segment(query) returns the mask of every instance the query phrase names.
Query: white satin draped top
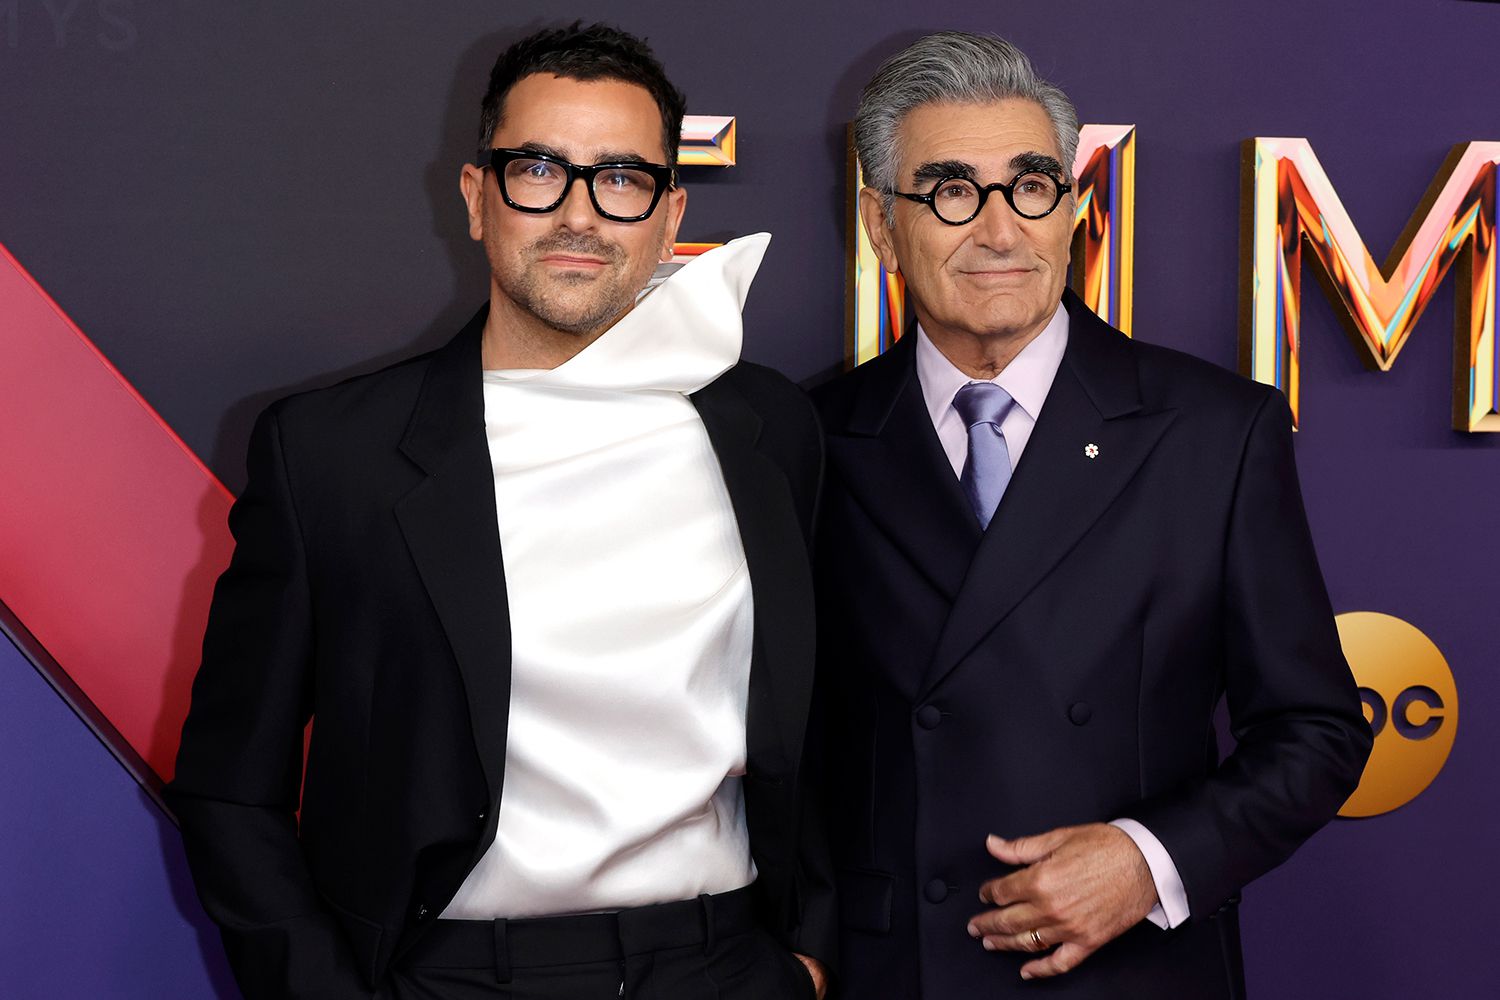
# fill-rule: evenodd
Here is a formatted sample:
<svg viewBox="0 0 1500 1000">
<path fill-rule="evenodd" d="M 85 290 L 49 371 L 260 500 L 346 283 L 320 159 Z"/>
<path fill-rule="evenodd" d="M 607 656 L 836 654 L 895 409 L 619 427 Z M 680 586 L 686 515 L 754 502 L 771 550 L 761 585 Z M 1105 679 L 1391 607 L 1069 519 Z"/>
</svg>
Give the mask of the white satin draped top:
<svg viewBox="0 0 1500 1000">
<path fill-rule="evenodd" d="M 759 233 L 703 254 L 651 291 L 621 321 L 572 359 L 551 371 L 485 371 L 483 393 L 512 633 L 509 733 L 497 837 L 441 915 L 451 919 L 493 919 L 614 910 L 734 890 L 754 880 L 740 782 L 746 763 L 746 713 L 753 632 L 752 592 L 736 519 L 707 432 L 688 396 L 737 363 L 742 341 L 741 307 L 770 237 Z"/>
</svg>

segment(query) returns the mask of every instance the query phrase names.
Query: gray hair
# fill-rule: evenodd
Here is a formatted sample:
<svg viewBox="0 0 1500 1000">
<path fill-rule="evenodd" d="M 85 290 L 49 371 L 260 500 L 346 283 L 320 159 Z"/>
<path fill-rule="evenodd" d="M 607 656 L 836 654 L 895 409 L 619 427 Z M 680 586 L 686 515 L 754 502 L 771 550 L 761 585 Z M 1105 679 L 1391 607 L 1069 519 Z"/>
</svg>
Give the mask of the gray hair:
<svg viewBox="0 0 1500 1000">
<path fill-rule="evenodd" d="M 1032 101 L 1041 107 L 1052 124 L 1064 169 L 1071 172 L 1077 149 L 1079 126 L 1076 109 L 1061 89 L 1037 76 L 1028 57 L 1014 45 L 999 36 L 950 31 L 927 35 L 885 61 L 863 91 L 853 127 L 854 141 L 867 185 L 882 192 L 887 218 L 892 218 L 899 156 L 899 129 L 910 111 L 930 103 L 985 103 L 1015 98 Z"/>
</svg>

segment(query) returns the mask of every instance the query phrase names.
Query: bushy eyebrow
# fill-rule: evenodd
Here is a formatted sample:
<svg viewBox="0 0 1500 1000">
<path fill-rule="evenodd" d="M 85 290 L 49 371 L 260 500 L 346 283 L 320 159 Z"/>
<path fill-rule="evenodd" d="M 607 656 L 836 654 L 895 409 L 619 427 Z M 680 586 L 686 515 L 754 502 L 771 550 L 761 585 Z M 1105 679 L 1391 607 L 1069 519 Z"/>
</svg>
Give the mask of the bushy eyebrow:
<svg viewBox="0 0 1500 1000">
<path fill-rule="evenodd" d="M 1033 151 L 1028 151 L 1019 154 L 1011 159 L 1010 164 L 1016 175 L 1027 172 L 1038 171 L 1049 174 L 1056 178 L 1066 180 L 1069 176 L 1060 163 L 1055 157 L 1044 153 Z"/>
<path fill-rule="evenodd" d="M 946 178 L 957 177 L 973 180 L 976 178 L 976 171 L 972 164 L 955 160 L 926 161 L 913 170 L 913 178 L 916 183 L 927 181 L 938 181 Z"/>
<path fill-rule="evenodd" d="M 973 165 L 963 161 L 951 160 L 925 161 L 913 171 L 914 183 L 919 184 L 925 181 L 934 182 L 952 177 L 959 177 L 978 183 L 977 172 Z M 1051 155 L 1037 151 L 1027 151 L 1016 155 L 1009 162 L 1013 178 L 1027 172 L 1039 171 L 1060 179 L 1067 179 L 1067 174 L 1059 161 Z"/>
</svg>

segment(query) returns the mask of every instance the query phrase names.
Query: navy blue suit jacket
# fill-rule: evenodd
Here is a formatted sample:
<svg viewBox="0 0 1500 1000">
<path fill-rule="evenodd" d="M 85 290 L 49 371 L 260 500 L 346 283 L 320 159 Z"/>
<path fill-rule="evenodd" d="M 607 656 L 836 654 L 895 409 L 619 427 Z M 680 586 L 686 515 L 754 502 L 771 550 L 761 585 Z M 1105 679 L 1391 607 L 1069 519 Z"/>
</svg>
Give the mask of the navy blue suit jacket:
<svg viewBox="0 0 1500 1000">
<path fill-rule="evenodd" d="M 1289 407 L 1280 393 L 1180 353 L 1133 341 L 1106 325 L 1069 292 L 1070 333 L 1066 356 L 991 527 L 982 533 L 936 438 L 917 379 L 912 338 L 815 393 L 827 437 L 828 469 L 817 544 L 822 682 L 830 709 L 833 838 L 842 923 L 841 968 L 846 997 L 955 1000 L 1043 994 L 1079 998 L 1237 997 L 1243 994 L 1236 912 L 1241 887 L 1278 864 L 1334 814 L 1356 785 L 1371 743 L 1309 536 L 1294 465 Z M 1015 836 L 1124 816 L 1143 822 L 1168 849 L 1186 886 L 1192 917 L 1172 932 L 1143 922 L 1061 978 L 1026 983 L 1018 977 L 1023 954 L 986 952 L 965 933 L 981 883 L 1004 872 L 983 848 L 986 833 Z M 1219 699 L 1226 699 L 1236 748 L 1221 761 L 1212 720 Z"/>
</svg>

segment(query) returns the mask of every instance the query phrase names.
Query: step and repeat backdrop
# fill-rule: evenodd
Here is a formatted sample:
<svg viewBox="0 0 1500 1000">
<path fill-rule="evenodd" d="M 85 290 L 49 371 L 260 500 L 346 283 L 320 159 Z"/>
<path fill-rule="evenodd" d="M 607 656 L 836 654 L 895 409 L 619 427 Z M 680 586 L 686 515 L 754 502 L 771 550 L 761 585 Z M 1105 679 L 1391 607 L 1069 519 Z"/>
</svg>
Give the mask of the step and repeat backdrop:
<svg viewBox="0 0 1500 1000">
<path fill-rule="evenodd" d="M 690 196 L 680 255 L 761 229 L 774 238 L 747 308 L 746 355 L 811 386 L 881 352 L 912 327 L 899 279 L 883 273 L 852 220 L 858 174 L 846 133 L 860 89 L 884 57 L 925 32 L 949 28 L 1005 34 L 1076 101 L 1083 122 L 1072 284 L 1094 309 L 1134 337 L 1190 352 L 1283 389 L 1298 416 L 1297 455 L 1314 536 L 1377 745 L 1364 780 L 1337 820 L 1283 867 L 1248 888 L 1242 910 L 1250 991 L 1261 997 L 1477 998 L 1494 990 L 1488 898 L 1500 883 L 1496 641 L 1500 411 L 1496 302 L 1500 4 L 1454 0 L 1265 0 L 1257 4 L 1075 2 L 1061 7 L 955 0 L 940 8 L 900 2 L 712 4 L 490 1 L 212 4 L 195 0 L 0 0 L 0 753 L 0 899 L 0 996 L 236 997 L 215 932 L 197 905 L 159 785 L 169 777 L 212 582 L 229 557 L 225 513 L 242 483 L 249 424 L 267 401 L 434 347 L 452 334 L 488 294 L 484 255 L 468 238 L 457 173 L 472 149 L 488 66 L 510 40 L 571 19 L 607 20 L 647 38 L 690 101 L 681 168 Z"/>
</svg>

